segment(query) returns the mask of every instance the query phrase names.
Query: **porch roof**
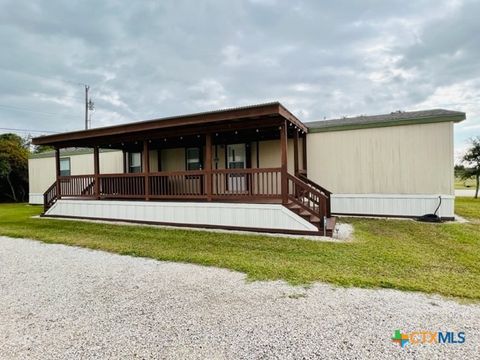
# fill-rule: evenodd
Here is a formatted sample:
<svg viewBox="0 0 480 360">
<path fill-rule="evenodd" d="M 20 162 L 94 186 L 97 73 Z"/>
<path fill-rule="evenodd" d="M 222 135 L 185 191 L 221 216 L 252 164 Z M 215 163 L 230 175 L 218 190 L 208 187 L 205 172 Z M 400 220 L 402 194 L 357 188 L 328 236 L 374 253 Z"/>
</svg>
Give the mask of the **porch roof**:
<svg viewBox="0 0 480 360">
<path fill-rule="evenodd" d="M 31 141 L 36 145 L 47 145 L 59 147 L 99 145 L 101 143 L 108 143 L 116 140 L 129 141 L 147 137 L 189 134 L 204 134 L 208 132 L 223 131 L 233 131 L 238 129 L 260 127 L 274 127 L 286 121 L 305 133 L 309 130 L 305 125 L 279 102 L 273 102 L 249 106 L 161 118 L 118 125 L 37 137 Z"/>
</svg>

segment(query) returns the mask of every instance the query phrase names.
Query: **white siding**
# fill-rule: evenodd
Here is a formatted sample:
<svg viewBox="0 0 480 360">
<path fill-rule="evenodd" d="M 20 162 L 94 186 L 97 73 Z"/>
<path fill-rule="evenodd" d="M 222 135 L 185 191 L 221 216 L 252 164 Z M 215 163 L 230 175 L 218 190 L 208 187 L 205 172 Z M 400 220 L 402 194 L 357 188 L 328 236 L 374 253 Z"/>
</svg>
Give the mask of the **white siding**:
<svg viewBox="0 0 480 360">
<path fill-rule="evenodd" d="M 34 204 L 43 204 L 43 193 L 54 183 L 56 178 L 55 171 L 55 157 L 46 157 L 44 158 L 30 158 L 28 162 L 29 176 L 29 203 Z M 123 172 L 123 156 L 121 151 L 100 152 L 100 172 L 106 174 Z M 70 158 L 71 175 L 78 175 L 93 174 L 93 154 L 62 155 L 61 151 L 61 158 Z"/>
<path fill-rule="evenodd" d="M 390 216 L 417 217 L 426 214 L 433 214 L 439 204 L 439 198 L 435 195 L 375 194 L 333 194 L 331 201 L 332 213 L 337 214 L 369 215 Z M 454 196 L 448 195 L 442 195 L 442 203 L 437 214 L 442 217 L 449 218 L 454 218 Z"/>
<path fill-rule="evenodd" d="M 453 122 L 398 126 L 378 128 L 328 132 L 307 134 L 307 145 L 308 177 L 336 194 L 436 194 L 453 195 Z"/>
<path fill-rule="evenodd" d="M 29 204 L 43 204 L 43 193 L 54 183 L 56 178 L 55 171 L 55 162 L 54 158 L 48 157 L 50 158 L 37 158 L 28 160 L 29 182 Z"/>
<path fill-rule="evenodd" d="M 163 149 L 161 152 L 161 163 L 162 171 L 181 171 L 185 170 L 185 148 L 173 148 L 171 149 Z"/>
<path fill-rule="evenodd" d="M 118 220 L 127 220 L 168 223 L 195 225 L 206 225 L 232 227 L 297 230 L 302 231 L 318 231 L 313 225 L 279 204 L 254 204 L 191 202 L 155 202 L 133 201 L 106 201 L 84 200 L 62 200 L 56 202 L 52 208 L 48 210 L 47 215 L 51 215 Z"/>
<path fill-rule="evenodd" d="M 281 151 L 280 140 L 270 140 L 266 141 L 259 141 L 259 162 L 261 168 L 281 167 Z M 294 156 L 293 139 L 288 139 L 287 158 L 287 169 L 290 174 L 294 174 Z M 299 142 L 299 164 L 301 164 L 302 152 L 301 146 L 301 142 Z M 255 160 L 251 161 L 254 165 Z"/>
<path fill-rule="evenodd" d="M 434 212 L 438 204 L 438 195 L 442 196 L 442 205 L 438 213 L 444 217 L 454 217 L 453 162 L 453 122 L 397 126 L 378 128 L 312 133 L 307 136 L 308 177 L 334 193 L 332 197 L 332 213 L 402 216 L 417 216 Z"/>
</svg>

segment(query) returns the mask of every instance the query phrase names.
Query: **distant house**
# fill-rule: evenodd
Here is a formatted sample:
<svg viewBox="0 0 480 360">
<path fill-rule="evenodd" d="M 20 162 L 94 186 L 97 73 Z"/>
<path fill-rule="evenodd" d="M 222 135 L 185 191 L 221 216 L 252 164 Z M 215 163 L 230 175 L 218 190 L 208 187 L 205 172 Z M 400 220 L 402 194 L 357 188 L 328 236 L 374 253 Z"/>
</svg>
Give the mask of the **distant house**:
<svg viewBox="0 0 480 360">
<path fill-rule="evenodd" d="M 31 156 L 29 161 L 30 203 L 44 203 L 46 216 L 118 220 L 184 226 L 222 228 L 306 234 L 331 233 L 335 223 L 335 214 L 412 217 L 434 212 L 441 196 L 442 203 L 438 213 L 445 218 L 454 218 L 453 141 L 454 124 L 465 119 L 465 113 L 445 110 L 405 112 L 303 123 L 278 102 L 259 105 L 179 116 L 38 137 L 33 140 L 34 144 L 54 146 L 56 151 Z"/>
</svg>

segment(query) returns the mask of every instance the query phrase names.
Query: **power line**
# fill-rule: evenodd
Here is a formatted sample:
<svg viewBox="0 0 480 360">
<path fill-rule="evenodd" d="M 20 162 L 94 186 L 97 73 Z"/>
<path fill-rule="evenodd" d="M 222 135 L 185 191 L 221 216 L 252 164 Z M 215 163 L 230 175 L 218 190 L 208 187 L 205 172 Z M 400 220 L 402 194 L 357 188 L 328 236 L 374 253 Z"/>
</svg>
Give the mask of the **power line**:
<svg viewBox="0 0 480 360">
<path fill-rule="evenodd" d="M 44 79 L 58 81 L 72 84 L 84 86 L 85 84 L 79 81 L 65 79 L 52 77 L 42 75 L 38 74 L 34 74 L 23 71 L 7 69 L 4 69 L 4 68 L 0 70 L 2 70 L 7 72 L 23 74 L 32 77 L 42 78 Z"/>
<path fill-rule="evenodd" d="M 59 133 L 59 132 L 43 130 L 37 130 L 27 129 L 9 128 L 0 128 L 0 130 L 9 131 L 29 132 L 44 133 L 50 133 L 54 134 Z"/>
<path fill-rule="evenodd" d="M 66 95 L 60 94 L 48 93 L 44 91 L 41 91 L 30 88 L 22 87 L 15 86 L 14 88 L 10 88 L 11 90 L 24 91 L 35 94 L 40 94 L 52 97 L 56 97 L 60 98 L 71 99 L 81 101 L 82 99 L 82 95 L 80 94 L 76 96 Z M 14 95 L 20 97 L 22 96 L 20 95 Z"/>
<path fill-rule="evenodd" d="M 45 112 L 33 110 L 25 108 L 7 105 L 0 104 L 0 107 L 13 110 L 23 111 L 35 113 L 40 114 L 52 116 L 50 115 L 59 115 L 63 116 L 66 114 L 52 113 Z"/>
</svg>

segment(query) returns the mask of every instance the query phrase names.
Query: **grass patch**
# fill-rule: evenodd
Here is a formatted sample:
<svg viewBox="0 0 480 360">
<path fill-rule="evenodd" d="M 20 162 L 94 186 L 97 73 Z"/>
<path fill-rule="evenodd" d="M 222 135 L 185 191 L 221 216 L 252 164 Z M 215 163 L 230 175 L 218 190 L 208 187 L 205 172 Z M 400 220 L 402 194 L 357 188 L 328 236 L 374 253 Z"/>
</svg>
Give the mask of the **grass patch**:
<svg viewBox="0 0 480 360">
<path fill-rule="evenodd" d="M 469 178 L 464 180 L 456 177 L 454 185 L 455 189 L 468 189 L 475 190 L 476 186 L 475 179 L 474 177 Z"/>
<path fill-rule="evenodd" d="M 404 290 L 419 291 L 476 300 L 480 299 L 480 201 L 468 198 L 457 198 L 456 209 L 459 214 L 471 220 L 468 224 L 447 223 L 443 224 L 428 224 L 402 220 L 363 219 L 357 218 L 341 219 L 355 226 L 355 240 L 347 243 L 332 243 L 262 236 L 185 230 L 158 229 L 150 227 L 106 224 L 31 218 L 41 212 L 41 207 L 19 204 L 0 204 L 0 235 L 41 240 L 48 243 L 58 243 L 108 251 L 124 255 L 147 257 L 156 259 L 221 267 L 246 273 L 251 280 L 285 280 L 292 284 L 308 284 L 318 280 L 344 286 L 393 288 Z"/>
</svg>

